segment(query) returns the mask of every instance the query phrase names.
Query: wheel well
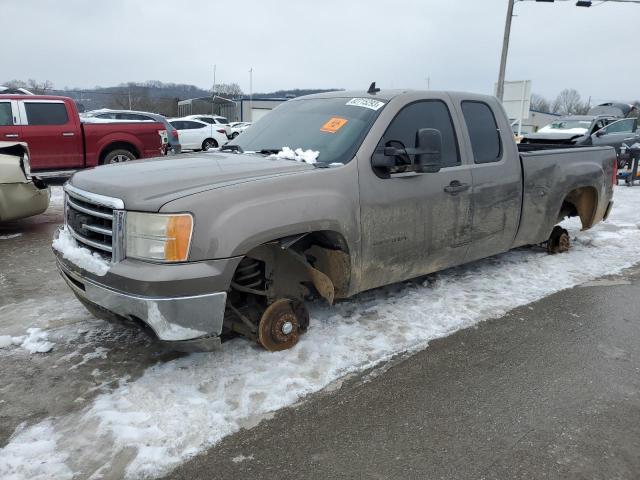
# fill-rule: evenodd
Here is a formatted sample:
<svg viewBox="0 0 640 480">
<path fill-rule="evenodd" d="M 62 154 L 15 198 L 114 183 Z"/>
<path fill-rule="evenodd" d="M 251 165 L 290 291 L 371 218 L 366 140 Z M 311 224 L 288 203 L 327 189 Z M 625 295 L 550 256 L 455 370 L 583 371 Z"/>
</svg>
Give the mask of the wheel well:
<svg viewBox="0 0 640 480">
<path fill-rule="evenodd" d="M 592 227 L 598 203 L 598 195 L 596 189 L 592 187 L 581 187 L 569 192 L 563 201 L 558 218 L 558 222 L 567 217 L 572 217 L 579 216 L 582 224 L 582 229 L 586 230 Z"/>
<path fill-rule="evenodd" d="M 258 246 L 247 253 L 237 269 L 231 288 L 251 294 L 258 294 L 267 298 L 268 303 L 283 297 L 302 299 L 310 295 L 317 294 L 331 303 L 337 298 L 344 298 L 348 294 L 351 278 L 351 261 L 348 245 L 345 239 L 340 233 L 332 231 L 318 231 L 276 239 Z M 264 281 L 260 283 L 253 281 L 252 285 L 261 285 L 263 289 L 258 293 L 255 288 L 248 289 L 239 284 L 243 277 L 239 272 L 247 267 L 248 263 L 256 260 L 262 264 L 260 266 Z"/>
<path fill-rule="evenodd" d="M 132 144 L 127 142 L 113 142 L 104 147 L 100 155 L 99 159 L 101 164 L 109 153 L 115 150 L 122 149 L 127 150 L 134 154 L 135 158 L 140 158 L 140 154 L 136 147 Z"/>
</svg>

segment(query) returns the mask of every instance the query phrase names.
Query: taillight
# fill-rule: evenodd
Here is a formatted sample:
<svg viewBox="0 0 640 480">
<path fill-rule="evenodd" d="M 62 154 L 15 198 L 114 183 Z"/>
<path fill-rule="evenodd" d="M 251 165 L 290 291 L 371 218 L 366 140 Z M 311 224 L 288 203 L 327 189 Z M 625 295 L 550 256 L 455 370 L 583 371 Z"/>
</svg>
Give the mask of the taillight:
<svg viewBox="0 0 640 480">
<path fill-rule="evenodd" d="M 177 130 L 173 130 L 172 133 L 172 138 L 177 141 L 178 139 L 179 141 L 179 135 Z"/>
<path fill-rule="evenodd" d="M 223 129 L 217 129 L 218 134 L 219 133 L 226 134 L 226 131 Z"/>
</svg>

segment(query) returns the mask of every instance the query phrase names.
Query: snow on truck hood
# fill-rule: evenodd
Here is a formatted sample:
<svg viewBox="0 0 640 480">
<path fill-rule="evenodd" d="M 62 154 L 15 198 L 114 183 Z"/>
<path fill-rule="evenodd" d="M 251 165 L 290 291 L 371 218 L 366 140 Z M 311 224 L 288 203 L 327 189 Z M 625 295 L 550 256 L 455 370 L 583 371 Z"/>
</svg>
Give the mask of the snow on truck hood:
<svg viewBox="0 0 640 480">
<path fill-rule="evenodd" d="M 257 154 L 215 153 L 208 152 L 197 155 L 183 155 L 136 161 L 122 164 L 107 165 L 78 172 L 69 180 L 72 185 L 85 191 L 122 199 L 127 210 L 157 211 L 166 203 L 193 194 L 212 189 L 281 175 L 285 175 L 314 170 L 313 165 L 277 158 L 270 158 Z"/>
</svg>

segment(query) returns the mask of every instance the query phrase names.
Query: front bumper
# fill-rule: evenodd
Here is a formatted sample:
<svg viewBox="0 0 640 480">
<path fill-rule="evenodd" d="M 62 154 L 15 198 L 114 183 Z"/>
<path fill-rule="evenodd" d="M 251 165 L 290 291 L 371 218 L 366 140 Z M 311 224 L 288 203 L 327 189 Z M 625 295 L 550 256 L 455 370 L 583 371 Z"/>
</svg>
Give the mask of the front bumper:
<svg viewBox="0 0 640 480">
<path fill-rule="evenodd" d="M 60 274 L 76 296 L 96 317 L 119 323 L 140 324 L 152 331 L 152 335 L 165 342 L 171 342 L 177 350 L 208 350 L 219 345 L 223 326 L 227 291 L 241 257 L 177 264 L 160 264 L 127 259 L 110 264 L 107 274 L 98 276 L 85 270 L 66 258 L 61 252 L 53 249 Z"/>
<path fill-rule="evenodd" d="M 219 343 L 219 336 L 222 331 L 226 299 L 226 292 L 220 292 L 183 297 L 150 297 L 128 294 L 87 279 L 73 272 L 58 259 L 57 265 L 62 277 L 78 298 L 97 316 L 107 320 L 119 320 L 110 317 L 114 315 L 125 321 L 142 322 L 150 328 L 159 340 L 171 342 L 191 341 L 215 336 L 214 343 Z"/>
</svg>

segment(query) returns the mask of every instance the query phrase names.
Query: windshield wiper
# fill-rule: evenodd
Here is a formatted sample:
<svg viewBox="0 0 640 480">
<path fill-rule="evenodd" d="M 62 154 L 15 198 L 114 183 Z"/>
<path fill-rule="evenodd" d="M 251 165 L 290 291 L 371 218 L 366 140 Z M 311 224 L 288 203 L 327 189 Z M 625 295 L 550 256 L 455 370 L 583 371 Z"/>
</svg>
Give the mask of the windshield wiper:
<svg viewBox="0 0 640 480">
<path fill-rule="evenodd" d="M 277 154 L 282 151 L 282 148 L 266 148 L 258 151 L 258 153 L 266 155 L 275 154 Z"/>
<path fill-rule="evenodd" d="M 241 146 L 237 145 L 223 145 L 220 149 L 220 151 L 232 151 L 240 153 L 244 153 L 244 151 Z"/>
</svg>

